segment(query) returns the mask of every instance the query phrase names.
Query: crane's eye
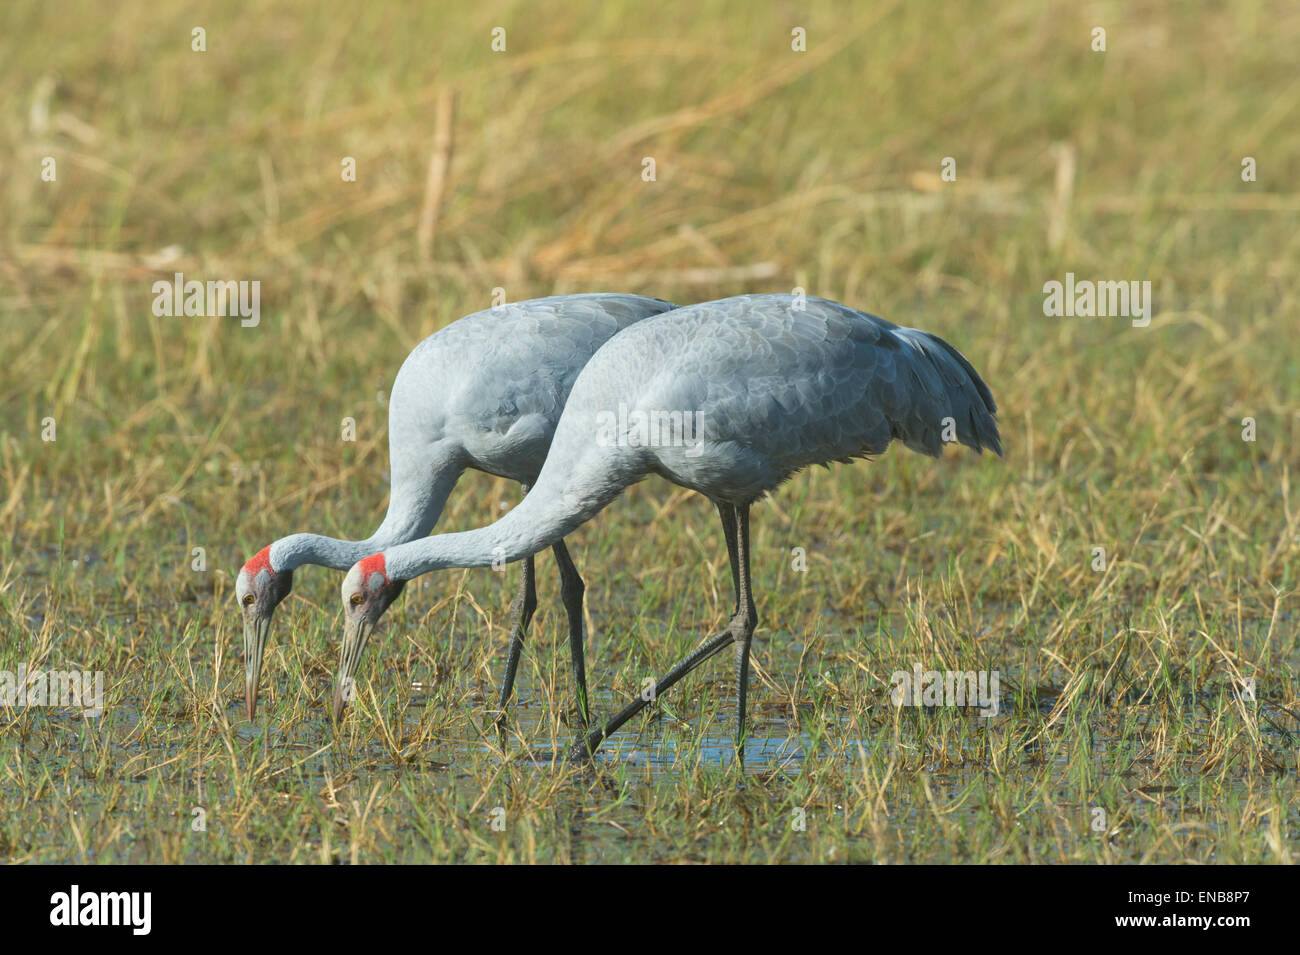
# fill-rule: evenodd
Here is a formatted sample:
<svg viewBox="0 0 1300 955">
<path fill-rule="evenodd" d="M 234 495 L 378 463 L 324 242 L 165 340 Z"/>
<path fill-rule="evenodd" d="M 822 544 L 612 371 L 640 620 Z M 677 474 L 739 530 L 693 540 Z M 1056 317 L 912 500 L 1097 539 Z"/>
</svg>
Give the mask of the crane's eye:
<svg viewBox="0 0 1300 955">
<path fill-rule="evenodd" d="M 245 595 L 242 601 L 243 605 L 248 606 L 252 605 L 255 601 L 254 595 L 250 593 Z"/>
<path fill-rule="evenodd" d="M 360 593 L 354 593 L 350 598 L 350 603 L 355 606 L 355 605 L 359 605 L 364 602 L 364 596 Z"/>
</svg>

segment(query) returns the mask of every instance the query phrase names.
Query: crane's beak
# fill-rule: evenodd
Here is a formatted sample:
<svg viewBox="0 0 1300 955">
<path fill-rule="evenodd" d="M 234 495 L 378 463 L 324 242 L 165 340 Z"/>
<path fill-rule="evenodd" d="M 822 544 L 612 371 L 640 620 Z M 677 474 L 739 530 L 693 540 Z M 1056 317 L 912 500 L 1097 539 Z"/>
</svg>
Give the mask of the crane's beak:
<svg viewBox="0 0 1300 955">
<path fill-rule="evenodd" d="M 247 718 L 252 721 L 255 716 L 264 651 L 270 630 L 271 618 L 269 614 L 253 612 L 245 615 L 244 622 L 244 641 L 246 684 L 245 698 Z"/>
<path fill-rule="evenodd" d="M 355 697 L 355 675 L 360 659 L 375 625 L 362 614 L 348 617 L 341 646 L 339 668 L 337 673 L 333 704 L 333 717 L 335 722 L 340 721 L 347 704 Z"/>
</svg>

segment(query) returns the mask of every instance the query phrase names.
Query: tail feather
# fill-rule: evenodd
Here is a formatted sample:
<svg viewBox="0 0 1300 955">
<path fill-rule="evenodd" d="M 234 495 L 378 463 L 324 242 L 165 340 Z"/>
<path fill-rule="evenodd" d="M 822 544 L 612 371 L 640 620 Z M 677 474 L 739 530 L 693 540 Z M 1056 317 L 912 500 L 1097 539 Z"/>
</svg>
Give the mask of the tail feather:
<svg viewBox="0 0 1300 955">
<path fill-rule="evenodd" d="M 946 417 L 953 418 L 957 441 L 979 452 L 988 449 L 1002 456 L 1002 449 L 996 417 L 997 408 L 991 391 L 967 359 L 955 348 L 939 337 L 921 330 L 899 327 L 895 333 L 914 348 L 920 361 L 912 367 L 913 379 L 920 392 L 913 407 L 926 409 L 897 435 L 911 449 L 936 456 L 942 451 L 943 429 L 939 422 Z M 937 387 L 934 381 L 936 374 L 939 381 Z"/>
</svg>

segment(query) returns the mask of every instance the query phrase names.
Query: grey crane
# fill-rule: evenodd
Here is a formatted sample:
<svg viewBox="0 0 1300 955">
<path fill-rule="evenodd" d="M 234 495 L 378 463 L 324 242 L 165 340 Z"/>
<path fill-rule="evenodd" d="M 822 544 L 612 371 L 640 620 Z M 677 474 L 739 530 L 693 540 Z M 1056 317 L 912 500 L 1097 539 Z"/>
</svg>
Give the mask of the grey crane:
<svg viewBox="0 0 1300 955">
<path fill-rule="evenodd" d="M 294 569 L 311 563 L 344 571 L 370 553 L 425 536 L 432 529 L 461 473 L 470 468 L 530 485 L 539 474 L 570 389 L 584 364 L 614 334 L 635 322 L 675 307 L 667 301 L 634 295 L 599 293 L 556 296 L 505 304 L 465 316 L 423 340 L 407 357 L 396 376 L 389 400 L 390 503 L 381 526 L 365 540 L 349 541 L 304 532 L 281 538 L 259 551 L 238 573 L 234 592 L 243 611 L 247 716 L 254 719 L 264 651 L 275 607 L 291 592 Z M 584 585 L 562 539 L 551 543 L 560 570 L 562 603 L 566 608 L 579 714 L 587 719 L 582 617 Z M 527 555 L 519 590 L 511 606 L 512 621 L 507 667 L 500 698 L 502 711 L 511 693 L 524 634 L 536 606 L 533 557 Z"/>
<path fill-rule="evenodd" d="M 737 601 L 730 623 L 671 669 L 655 686 L 576 744 L 572 755 L 584 758 L 646 704 L 726 646 L 735 644 L 737 746 L 743 742 L 750 647 L 757 616 L 750 584 L 750 506 L 804 467 L 882 453 L 894 438 L 914 450 L 937 457 L 948 440 L 1001 453 L 994 398 L 971 364 L 943 339 L 821 299 L 779 295 L 748 295 L 686 307 L 630 326 L 600 348 L 576 379 L 541 473 L 523 501 L 494 524 L 477 530 L 439 535 L 384 550 L 362 560 L 347 573 L 341 588 L 346 620 L 335 693 L 350 682 L 375 624 L 408 580 L 433 570 L 486 566 L 496 557 L 512 561 L 534 554 L 594 517 L 627 487 L 653 474 L 708 497 L 719 511 Z"/>
</svg>

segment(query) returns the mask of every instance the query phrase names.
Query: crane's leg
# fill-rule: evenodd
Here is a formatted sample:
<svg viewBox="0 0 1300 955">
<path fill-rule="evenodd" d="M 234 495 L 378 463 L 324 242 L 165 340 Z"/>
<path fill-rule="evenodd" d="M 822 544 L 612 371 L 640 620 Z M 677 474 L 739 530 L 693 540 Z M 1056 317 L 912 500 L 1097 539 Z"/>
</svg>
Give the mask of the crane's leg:
<svg viewBox="0 0 1300 955">
<path fill-rule="evenodd" d="M 735 507 L 738 530 L 738 551 L 740 570 L 738 577 L 737 602 L 739 609 L 737 618 L 733 618 L 733 628 L 736 633 L 736 671 L 737 689 L 736 744 L 738 758 L 743 759 L 743 748 L 751 640 L 757 621 L 756 608 L 752 598 L 750 574 L 749 506 Z"/>
<path fill-rule="evenodd" d="M 568 620 L 571 663 L 575 684 L 576 701 L 582 728 L 585 732 L 590 723 L 588 699 L 585 672 L 585 634 L 583 612 L 585 585 L 562 539 L 552 547 L 559 568 L 561 580 L 561 596 Z"/>
<path fill-rule="evenodd" d="M 730 628 L 716 635 L 684 658 L 655 683 L 651 694 L 642 693 L 632 700 L 626 707 L 604 724 L 588 733 L 585 738 L 575 743 L 570 752 L 570 759 L 585 760 L 592 754 L 602 741 L 610 736 L 624 724 L 690 672 L 734 641 L 735 637 Z"/>
<path fill-rule="evenodd" d="M 739 612 L 740 576 L 735 508 L 731 505 L 720 502 L 714 502 L 723 526 L 733 583 L 733 587 L 738 599 L 733 607 L 733 617 Z"/>
<path fill-rule="evenodd" d="M 737 657 L 738 696 L 737 730 L 738 756 L 742 753 L 739 744 L 743 739 L 744 711 L 748 677 L 749 647 L 757 617 L 750 590 L 748 506 L 735 508 L 721 503 L 718 508 L 722 521 L 730 558 L 735 571 L 738 609 L 727 627 L 686 656 L 654 684 L 653 693 L 642 693 L 602 726 L 595 729 L 571 748 L 570 757 L 576 760 L 587 759 L 603 741 L 682 678 L 730 644 L 738 642 Z"/>
<path fill-rule="evenodd" d="M 498 710 L 495 722 L 499 728 L 504 721 L 506 705 L 512 693 L 525 633 L 537 606 L 534 557 L 530 555 L 522 560 L 523 573 L 519 589 L 511 605 L 510 612 L 513 621 L 510 633 L 510 640 L 505 673 L 499 697 Z"/>
</svg>

